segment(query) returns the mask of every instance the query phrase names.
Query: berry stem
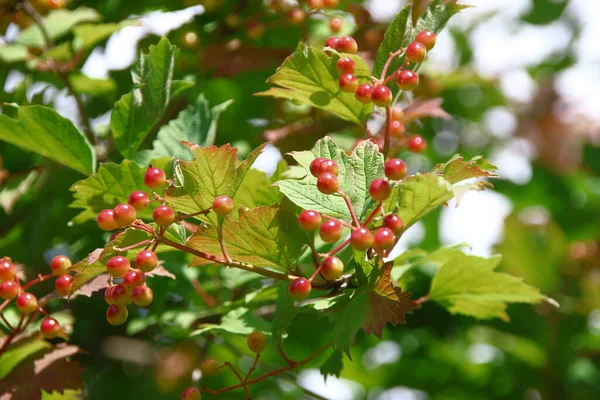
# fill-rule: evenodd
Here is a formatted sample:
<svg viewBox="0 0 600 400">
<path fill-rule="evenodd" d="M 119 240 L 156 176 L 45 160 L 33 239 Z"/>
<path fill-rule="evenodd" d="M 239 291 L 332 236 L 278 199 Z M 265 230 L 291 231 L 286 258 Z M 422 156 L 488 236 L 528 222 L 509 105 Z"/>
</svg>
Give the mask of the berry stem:
<svg viewBox="0 0 600 400">
<path fill-rule="evenodd" d="M 352 229 L 356 228 L 353 225 L 346 222 L 333 217 L 326 214 L 321 213 L 321 216 L 326 219 L 329 219 L 337 221 L 344 226 L 348 228 Z"/>
<path fill-rule="evenodd" d="M 248 399 L 251 399 L 252 397 L 245 383 L 246 383 L 237 370 L 230 362 L 225 362 L 222 367 L 222 368 L 227 367 L 231 369 L 232 371 L 240 381 L 241 386 L 244 390 Z"/>
<path fill-rule="evenodd" d="M 429 293 L 415 300 L 416 303 L 418 304 L 422 304 L 428 301 L 430 297 L 430 295 Z"/>
<path fill-rule="evenodd" d="M 149 244 L 153 242 L 154 238 L 152 238 L 127 246 L 122 248 L 114 246 L 113 245 L 113 250 L 117 251 L 118 252 L 123 252 L 134 249 L 138 247 L 144 246 Z"/>
<path fill-rule="evenodd" d="M 260 358 L 260 353 L 257 353 L 255 357 L 254 361 L 251 367 L 247 373 L 244 379 L 244 382 L 247 382 L 252 373 L 256 368 L 258 362 Z"/>
<path fill-rule="evenodd" d="M 209 213 L 212 209 L 212 207 L 207 208 L 207 209 L 193 213 L 187 214 L 179 214 L 177 218 L 176 217 L 176 222 L 179 221 L 201 215 L 205 215 Z"/>
<path fill-rule="evenodd" d="M 304 365 L 308 363 L 317 357 L 333 345 L 330 343 L 323 347 L 317 350 L 317 351 L 306 358 L 291 365 L 291 364 L 281 368 L 271 371 L 260 376 L 254 379 L 224 388 L 218 390 L 214 390 L 204 387 L 199 390 L 209 393 L 214 396 L 239 388 L 243 387 L 247 393 L 247 386 L 257 383 L 266 379 L 273 376 L 280 374 Z"/>
<path fill-rule="evenodd" d="M 39 275 L 38 278 L 35 279 L 30 281 L 21 287 L 21 290 L 24 291 L 30 287 L 49 278 L 53 276 L 51 272 L 50 274 L 43 275 Z"/>
<path fill-rule="evenodd" d="M 391 105 L 387 105 L 389 106 L 386 106 L 386 127 L 384 139 L 384 147 L 383 152 L 384 158 L 388 158 L 388 153 L 390 149 L 390 143 L 392 120 L 392 109 Z"/>
<path fill-rule="evenodd" d="M 209 307 L 215 307 L 218 305 L 218 301 L 209 294 L 204 288 L 199 280 L 195 280 L 191 282 L 194 289 L 196 292 Z"/>
<path fill-rule="evenodd" d="M 326 257 L 334 255 L 340 251 L 347 246 L 350 242 L 350 238 L 347 239 L 339 245 L 327 253 L 322 256 L 325 257 Z"/>
<path fill-rule="evenodd" d="M 387 72 L 393 58 L 401 54 L 404 50 L 405 49 L 401 48 L 395 52 L 389 54 L 389 55 L 388 59 L 387 59 L 381 74 L 380 81 L 382 82 L 385 80 Z"/>
<path fill-rule="evenodd" d="M 162 238 L 162 243 L 188 253 L 213 262 L 223 265 L 237 268 L 245 270 L 278 280 L 288 281 L 292 281 L 298 278 L 298 276 L 294 275 L 280 273 L 245 263 L 231 260 L 229 262 L 216 256 L 208 254 L 178 243 L 166 238 Z"/>
<path fill-rule="evenodd" d="M 377 206 L 365 220 L 362 225 L 362 227 L 366 227 L 379 213 L 379 212 L 383 212 L 383 203 L 381 202 L 379 202 Z"/>
<path fill-rule="evenodd" d="M 360 223 L 358 220 L 354 210 L 351 202 L 348 196 L 340 190 L 338 190 L 338 194 L 344 199 L 351 215 L 354 225 L 356 228 L 360 227 Z"/>
<path fill-rule="evenodd" d="M 11 332 L 15 330 L 14 329 L 12 326 L 2 313 L 0 313 L 0 317 L 4 323 Z"/>
</svg>

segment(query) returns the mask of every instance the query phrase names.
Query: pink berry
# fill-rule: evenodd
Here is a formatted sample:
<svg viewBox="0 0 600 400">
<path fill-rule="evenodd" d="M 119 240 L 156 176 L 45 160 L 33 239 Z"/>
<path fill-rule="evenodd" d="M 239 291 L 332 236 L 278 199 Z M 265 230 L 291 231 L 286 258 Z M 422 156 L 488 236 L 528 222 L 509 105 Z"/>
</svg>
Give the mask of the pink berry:
<svg viewBox="0 0 600 400">
<path fill-rule="evenodd" d="M 164 171 L 159 168 L 149 167 L 146 172 L 144 178 L 144 182 L 147 187 L 151 189 L 157 189 L 161 187 L 165 184 L 166 180 L 166 175 Z"/>
<path fill-rule="evenodd" d="M 164 227 L 170 225 L 175 221 L 176 217 L 174 211 L 169 207 L 165 205 L 162 205 L 155 208 L 153 212 L 153 218 L 157 225 Z"/>
<path fill-rule="evenodd" d="M 422 43 L 418 42 L 414 42 L 409 44 L 405 51 L 406 58 L 409 62 L 414 64 L 422 62 L 425 59 L 427 51 L 426 47 Z"/>
<path fill-rule="evenodd" d="M 369 191 L 372 198 L 377 201 L 384 201 L 390 196 L 391 192 L 391 187 L 388 181 L 381 179 L 376 179 L 370 184 Z"/>
<path fill-rule="evenodd" d="M 336 175 L 329 173 L 323 173 L 318 176 L 317 182 L 317 187 L 319 191 L 325 194 L 331 194 L 336 193 L 339 188 L 339 181 Z"/>
<path fill-rule="evenodd" d="M 304 278 L 298 278 L 290 283 L 288 290 L 291 296 L 297 300 L 301 300 L 306 298 L 310 295 L 311 289 L 311 282 Z"/>
<path fill-rule="evenodd" d="M 339 39 L 339 42 L 337 48 L 338 51 L 344 53 L 356 54 L 358 47 L 356 40 L 350 36 L 344 36 Z"/>
<path fill-rule="evenodd" d="M 326 257 L 321 264 L 320 269 L 321 274 L 328 280 L 335 280 L 339 278 L 342 274 L 344 269 L 344 265 L 342 261 L 338 258 L 334 256 Z"/>
<path fill-rule="evenodd" d="M 7 281 L 3 281 L 0 285 L 0 298 L 7 300 L 14 299 L 18 294 L 19 290 L 19 286 L 15 281 L 9 280 Z"/>
<path fill-rule="evenodd" d="M 18 310 L 22 313 L 28 314 L 38 309 L 38 303 L 37 299 L 34 295 L 30 293 L 24 292 L 17 297 L 16 303 Z"/>
<path fill-rule="evenodd" d="M 126 289 L 131 290 L 134 288 L 143 284 L 145 279 L 143 272 L 136 270 L 130 270 L 123 278 L 123 285 Z"/>
<path fill-rule="evenodd" d="M 392 119 L 390 123 L 390 132 L 393 137 L 401 137 L 404 135 L 405 131 L 405 127 L 403 123 L 397 120 Z"/>
<path fill-rule="evenodd" d="M 319 171 L 318 175 L 325 173 L 330 173 L 337 176 L 339 172 L 339 168 L 336 162 L 327 158 L 320 163 L 318 167 Z"/>
<path fill-rule="evenodd" d="M 142 191 L 135 191 L 130 194 L 130 195 L 128 199 L 128 203 L 136 210 L 138 211 L 142 210 L 148 206 L 149 202 L 149 198 L 148 194 Z"/>
<path fill-rule="evenodd" d="M 311 163 L 309 168 L 311 173 L 314 177 L 318 177 L 319 173 L 320 175 L 320 170 L 319 168 L 321 163 L 325 161 L 325 159 L 323 158 L 315 158 Z"/>
<path fill-rule="evenodd" d="M 353 93 L 357 90 L 358 86 L 358 82 L 357 78 L 353 74 L 347 73 L 340 76 L 339 81 L 339 85 L 341 90 L 348 93 Z"/>
<path fill-rule="evenodd" d="M 322 219 L 321 216 L 318 212 L 311 210 L 306 210 L 299 214 L 298 221 L 301 228 L 306 231 L 313 231 L 319 228 Z"/>
<path fill-rule="evenodd" d="M 71 294 L 71 290 L 73 285 L 73 277 L 70 275 L 62 275 L 57 278 L 55 282 L 55 290 L 59 295 L 64 296 L 68 296 Z"/>
<path fill-rule="evenodd" d="M 157 255 L 152 251 L 148 250 L 144 250 L 137 254 L 135 261 L 135 266 L 144 272 L 149 272 L 155 269 L 158 264 L 158 260 Z"/>
<path fill-rule="evenodd" d="M 219 196 L 214 199 L 212 206 L 213 211 L 220 216 L 225 216 L 231 213 L 234 207 L 232 199 L 228 196 L 222 195 L 224 196 Z"/>
<path fill-rule="evenodd" d="M 113 210 L 113 217 L 118 226 L 122 228 L 126 227 L 132 224 L 136 217 L 136 210 L 131 205 L 127 204 L 118 204 Z"/>
<path fill-rule="evenodd" d="M 119 256 L 113 256 L 107 263 L 107 269 L 110 275 L 114 278 L 121 278 L 125 276 L 129 272 L 130 268 L 130 263 L 125 257 Z"/>
<path fill-rule="evenodd" d="M 354 73 L 355 69 L 356 68 L 355 63 L 351 58 L 347 57 L 342 57 L 337 61 L 336 66 L 337 69 L 340 74 L 344 74 L 346 73 L 350 74 Z"/>
<path fill-rule="evenodd" d="M 51 261 L 50 266 L 53 276 L 59 276 L 63 275 L 67 273 L 67 269 L 71 266 L 71 260 L 67 257 L 63 255 L 56 255 Z"/>
<path fill-rule="evenodd" d="M 436 42 L 437 38 L 436 34 L 431 31 L 427 30 L 425 30 L 416 35 L 415 41 L 423 44 L 427 50 L 431 50 L 434 46 Z"/>
<path fill-rule="evenodd" d="M 402 90 L 407 91 L 411 91 L 415 89 L 418 85 L 419 79 L 418 75 L 414 72 L 410 70 L 402 70 L 398 75 L 396 79 L 397 86 Z"/>
<path fill-rule="evenodd" d="M 422 153 L 427 147 L 427 143 L 425 139 L 421 136 L 417 135 L 410 137 L 407 143 L 408 149 L 412 152 Z"/>
<path fill-rule="evenodd" d="M 371 100 L 377 105 L 381 107 L 387 106 L 392 103 L 393 96 L 391 90 L 386 86 L 381 85 L 374 88 L 374 89 L 371 95 Z"/>
<path fill-rule="evenodd" d="M 16 267 L 13 263 L 11 259 L 7 257 L 0 259 L 0 281 L 7 281 L 12 280 L 15 278 L 16 274 Z"/>
<path fill-rule="evenodd" d="M 391 249 L 394 245 L 396 239 L 392 230 L 386 227 L 384 227 L 376 230 L 374 235 L 375 239 L 375 248 L 386 250 Z"/>
<path fill-rule="evenodd" d="M 321 223 L 320 230 L 320 236 L 323 241 L 329 243 L 333 243 L 337 241 L 341 238 L 343 227 L 339 221 L 331 219 L 329 219 L 322 224 Z"/>
<path fill-rule="evenodd" d="M 153 299 L 153 292 L 149 287 L 145 286 L 137 286 L 132 290 L 131 298 L 134 304 L 139 307 L 147 307 L 152 303 Z"/>
<path fill-rule="evenodd" d="M 338 46 L 339 44 L 340 38 L 335 36 L 332 36 L 327 39 L 325 43 L 325 47 L 329 47 L 335 50 L 338 50 Z"/>
<path fill-rule="evenodd" d="M 113 210 L 105 209 L 100 212 L 97 217 L 97 223 L 100 228 L 104 230 L 109 231 L 116 229 L 118 226 L 114 219 L 114 215 Z"/>
<path fill-rule="evenodd" d="M 370 230 L 366 228 L 362 227 L 352 231 L 350 238 L 350 242 L 351 246 L 358 250 L 365 250 L 369 248 L 373 247 L 374 238 Z"/>
<path fill-rule="evenodd" d="M 370 84 L 367 83 L 359 85 L 355 93 L 355 96 L 358 101 L 362 103 L 369 103 L 373 100 L 371 100 L 371 96 L 375 87 Z"/>
<path fill-rule="evenodd" d="M 181 394 L 181 400 L 201 400 L 201 395 L 198 389 L 194 387 L 189 387 L 185 389 L 184 389 Z"/>
<path fill-rule="evenodd" d="M 107 310 L 106 317 L 108 322 L 112 325 L 121 325 L 127 320 L 128 314 L 127 308 L 125 306 L 121 306 L 117 304 L 111 304 Z"/>
<path fill-rule="evenodd" d="M 332 32 L 338 32 L 341 30 L 342 26 L 342 20 L 339 18 L 334 18 L 330 20 L 329 25 L 330 28 Z"/>
<path fill-rule="evenodd" d="M 49 317 L 45 317 L 40 324 L 40 331 L 44 338 L 51 339 L 56 338 L 60 332 L 60 325 L 56 319 Z"/>
<path fill-rule="evenodd" d="M 407 167 L 405 163 L 400 159 L 394 158 L 396 159 L 390 159 L 385 163 L 384 168 L 384 172 L 387 178 L 393 180 L 401 180 L 406 176 L 407 172 Z"/>
<path fill-rule="evenodd" d="M 388 214 L 390 215 L 385 216 L 383 222 L 386 227 L 390 229 L 393 233 L 397 234 L 397 233 L 401 232 L 404 227 L 404 223 L 402 219 L 397 215 L 393 214 Z"/>
</svg>

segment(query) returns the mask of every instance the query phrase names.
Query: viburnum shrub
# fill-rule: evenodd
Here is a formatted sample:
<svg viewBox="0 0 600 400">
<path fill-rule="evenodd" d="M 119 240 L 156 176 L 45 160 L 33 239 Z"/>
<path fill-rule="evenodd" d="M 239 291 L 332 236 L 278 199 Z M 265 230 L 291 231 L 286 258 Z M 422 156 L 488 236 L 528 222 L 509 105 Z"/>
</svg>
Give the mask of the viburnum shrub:
<svg viewBox="0 0 600 400">
<path fill-rule="evenodd" d="M 266 147 L 264 143 L 240 161 L 237 150 L 228 144 L 218 147 L 210 139 L 220 108 L 209 109 L 203 96 L 199 97 L 197 110 L 185 109 L 173 123 L 164 124 L 166 103 L 154 104 L 193 86 L 191 82 L 173 80 L 172 60 L 176 50 L 165 37 L 132 67 L 135 88 L 115 103 L 110 125 L 115 148 L 125 159 L 119 163 L 103 163 L 96 171 L 96 152 L 75 126 L 54 112 L 33 106 L 17 109 L 22 120 L 44 116 L 43 122 L 59 121 L 77 154 L 48 152 L 37 143 L 23 143 L 20 137 L 1 137 L 90 176 L 72 185 L 75 201 L 72 206 L 83 211 L 72 220 L 76 224 L 95 219 L 98 230 L 111 232 L 107 243 L 73 265 L 65 254 L 53 257 L 48 273 L 26 281 L 10 258 L 0 260 L 0 314 L 14 306 L 20 318 L 16 324 L 4 319 L 9 333 L 0 346 L 0 357 L 27 327 L 37 319 L 42 337 L 70 339 L 57 320 L 46 311 L 49 301 L 56 297 L 71 298 L 102 289 L 106 305 L 106 321 L 112 325 L 125 324 L 130 315 L 146 315 L 135 308 L 151 308 L 155 297 L 153 276 L 171 276 L 162 253 L 185 252 L 195 268 L 214 268 L 244 283 L 234 288 L 235 297 L 220 305 L 198 281 L 195 287 L 212 311 L 210 323 L 200 325 L 193 335 L 210 335 L 221 331 L 246 337 L 247 349 L 239 350 L 253 356 L 245 372 L 226 359 L 203 357 L 199 364 L 200 384 L 183 389 L 181 399 L 200 399 L 202 391 L 216 395 L 239 389 L 251 399 L 251 385 L 319 361 L 324 376 L 341 374 L 343 352 L 349 356 L 358 331 L 381 338 L 385 326 L 402 324 L 427 301 L 437 302 L 451 313 L 480 318 L 506 318 L 507 302 L 536 303 L 549 299 L 517 277 L 493 271 L 500 260 L 467 255 L 455 246 L 431 252 L 394 252 L 405 231 L 433 210 L 471 190 L 482 190 L 491 185 L 486 179 L 495 178 L 495 167 L 482 157 L 466 160 L 460 154 L 424 173 L 403 160 L 407 152 L 422 153 L 430 151 L 415 119 L 445 115 L 437 103 L 430 102 L 415 115 L 415 90 L 419 89 L 419 70 L 429 51 L 435 51 L 436 36 L 450 17 L 463 8 L 454 0 L 435 1 L 410 24 L 411 6 L 406 6 L 390 24 L 370 69 L 355 38 L 347 35 L 331 36 L 312 47 L 302 42 L 269 79 L 270 88 L 256 95 L 272 97 L 318 108 L 356 128 L 348 143 L 324 136 L 308 150 L 294 151 L 271 177 L 251 167 Z M 301 1 L 299 7 L 288 9 L 278 2 L 269 2 L 269 15 L 275 14 L 295 25 L 303 25 L 314 16 L 326 16 L 331 32 L 345 32 L 345 22 L 329 13 L 339 1 Z M 303 320 L 326 321 L 330 329 L 308 354 L 298 357 L 286 353 L 286 339 L 301 314 Z M 427 293 L 413 297 L 410 282 L 400 281 L 406 272 L 424 263 L 437 266 Z M 259 41 L 271 26 L 258 19 L 244 23 L 246 39 Z M 213 389 L 210 378 L 228 371 L 240 382 Z M 150 133 L 162 125 L 157 138 L 169 142 L 138 153 Z M 55 294 L 37 298 L 30 290 L 54 278 Z M 47 68 L 68 80 L 68 65 L 50 63 Z M 30 132 L 15 120 L 1 116 L 17 132 Z M 241 25 L 240 19 L 228 14 L 225 23 L 231 29 Z M 205 129 L 201 143 L 192 143 L 193 130 Z M 261 353 L 270 353 L 270 362 L 261 363 Z M 360 11 L 353 11 L 358 24 L 362 19 Z M 155 288 L 157 298 L 166 296 Z"/>
</svg>

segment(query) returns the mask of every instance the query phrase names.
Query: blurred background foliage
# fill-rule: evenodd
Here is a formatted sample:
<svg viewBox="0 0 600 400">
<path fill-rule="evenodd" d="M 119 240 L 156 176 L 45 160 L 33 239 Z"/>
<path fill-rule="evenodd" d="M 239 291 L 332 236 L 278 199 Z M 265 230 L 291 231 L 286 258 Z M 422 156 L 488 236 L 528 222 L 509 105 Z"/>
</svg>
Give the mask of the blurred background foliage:
<svg viewBox="0 0 600 400">
<path fill-rule="evenodd" d="M 431 214 L 402 237 L 401 246 L 432 250 L 442 245 L 467 242 L 474 254 L 503 253 L 502 269 L 523 278 L 562 304 L 558 311 L 547 306 L 509 306 L 510 322 L 479 322 L 470 318 L 451 316 L 436 304 L 426 303 L 421 311 L 408 317 L 408 325 L 384 330 L 384 342 L 361 334 L 352 350 L 353 363 L 345 358 L 342 376 L 324 381 L 316 368 L 267 380 L 253 387 L 257 399 L 295 399 L 316 394 L 328 399 L 600 399 L 600 160 L 600 121 L 598 24 L 600 5 L 588 0 L 464 0 L 474 6 L 453 19 L 431 53 L 416 96 L 444 98 L 443 109 L 454 117 L 451 121 L 429 119 L 408 128 L 426 137 L 431 144 L 424 155 L 403 154 L 412 172 L 424 171 L 460 152 L 468 158 L 482 153 L 500 167 L 494 190 L 467 194 L 460 203 Z M 306 28 L 295 25 L 266 0 L 174 0 L 168 1 L 66 0 L 67 9 L 93 8 L 103 23 L 117 23 L 129 19 L 128 26 L 76 56 L 76 70 L 83 74 L 78 87 L 97 135 L 108 134 L 109 113 L 115 100 L 132 88 L 128 67 L 139 50 L 145 51 L 164 33 L 181 48 L 177 56 L 175 77 L 196 82 L 195 87 L 168 109 L 166 122 L 204 93 L 212 106 L 234 99 L 220 117 L 216 144 L 233 143 L 243 156 L 266 139 L 273 142 L 260 166 L 270 172 L 283 152 L 310 148 L 317 139 L 331 133 L 347 148 L 364 132 L 325 113 L 252 94 L 267 89 L 266 80 L 303 38 L 320 47 L 329 33 L 326 19 L 312 18 Z M 86 351 L 77 358 L 85 369 L 83 394 L 90 399 L 175 399 L 192 378 L 205 349 L 211 356 L 247 367 L 251 363 L 242 337 L 225 333 L 207 337 L 188 337 L 198 322 L 214 322 L 215 309 L 206 304 L 206 292 L 221 302 L 235 297 L 257 282 L 213 268 L 186 268 L 190 260 L 183 254 L 168 253 L 164 260 L 177 279 L 154 278 L 155 305 L 132 316 L 124 327 L 111 327 L 105 320 L 105 305 L 101 295 L 53 304 L 56 310 L 69 309 L 75 317 L 72 342 Z M 66 226 L 78 212 L 68 207 L 72 200 L 71 185 L 83 176 L 9 144 L 0 141 L 0 253 L 24 264 L 30 277 L 41 273 L 54 254 L 66 253 L 78 261 L 109 238 L 90 223 Z M 0 103 L 48 104 L 79 124 L 76 104 L 55 74 L 34 66 L 45 58 L 33 47 L 25 58 L 15 60 L 10 44 L 20 30 L 32 22 L 2 14 L 3 25 L 13 22 L 0 40 Z M 372 61 L 388 21 L 405 2 L 401 0 L 340 1 L 345 28 L 357 39 L 362 57 Z M 324 326 L 298 318 L 286 342 L 292 356 L 306 354 L 324 342 Z M 404 277 L 425 291 L 430 278 L 425 265 Z M 226 373 L 208 382 L 215 389 L 236 382 Z M 102 160 L 120 162 L 120 153 L 106 145 Z M 279 362 L 275 351 L 262 358 L 266 365 Z M 65 44 L 63 57 L 73 59 L 74 51 Z M 70 31 L 59 40 L 70 44 L 74 36 Z M 263 301 L 276 298 L 276 292 L 265 291 Z M 240 398 L 241 394 L 233 391 L 220 398 Z"/>
</svg>

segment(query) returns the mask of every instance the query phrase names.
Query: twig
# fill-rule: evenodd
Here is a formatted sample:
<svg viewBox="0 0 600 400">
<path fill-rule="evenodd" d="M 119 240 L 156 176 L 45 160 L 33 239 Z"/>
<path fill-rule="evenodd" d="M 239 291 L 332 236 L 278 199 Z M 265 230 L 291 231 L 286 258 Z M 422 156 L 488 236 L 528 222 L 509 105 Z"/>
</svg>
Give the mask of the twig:
<svg viewBox="0 0 600 400">
<path fill-rule="evenodd" d="M 34 8 L 28 0 L 23 0 L 21 4 L 26 12 L 33 18 L 35 22 L 38 26 L 44 38 L 46 45 L 45 49 L 52 47 L 54 47 L 54 43 L 43 23 L 42 18 L 38 11 Z"/>
<path fill-rule="evenodd" d="M 340 190 L 338 190 L 338 194 L 343 198 L 348 208 L 352 218 L 355 227 L 358 228 L 360 227 L 360 222 L 359 222 L 354 210 L 351 202 L 348 196 Z"/>
<path fill-rule="evenodd" d="M 21 287 L 21 290 L 25 291 L 25 290 L 34 285 L 47 279 L 52 277 L 54 275 L 50 274 L 45 274 L 47 275 L 43 275 L 37 276 L 39 277 L 35 279 L 30 281 L 26 284 Z"/>
<path fill-rule="evenodd" d="M 392 120 L 392 108 L 390 105 L 386 106 L 386 127 L 384 139 L 384 147 L 383 151 L 384 157 L 388 157 L 389 148 L 390 146 L 391 126 L 393 121 Z"/>
<path fill-rule="evenodd" d="M 420 304 L 422 304 L 426 302 L 430 299 L 430 294 L 427 294 L 415 300 L 415 303 Z"/>
</svg>

